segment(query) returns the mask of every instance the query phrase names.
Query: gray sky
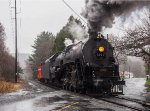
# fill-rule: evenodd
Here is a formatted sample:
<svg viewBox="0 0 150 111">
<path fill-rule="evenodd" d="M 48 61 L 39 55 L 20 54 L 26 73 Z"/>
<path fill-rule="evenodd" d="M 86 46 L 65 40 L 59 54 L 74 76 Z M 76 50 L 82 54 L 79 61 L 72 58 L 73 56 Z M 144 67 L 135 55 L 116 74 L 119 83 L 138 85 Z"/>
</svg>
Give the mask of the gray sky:
<svg viewBox="0 0 150 111">
<path fill-rule="evenodd" d="M 17 0 L 17 4 L 18 12 L 20 12 L 20 7 L 22 12 L 18 14 L 18 49 L 19 53 L 32 53 L 33 49 L 31 46 L 34 44 L 34 40 L 36 39 L 37 35 L 41 33 L 43 31 L 47 31 L 51 32 L 55 34 L 66 24 L 70 15 L 73 15 L 78 18 L 78 16 L 73 13 L 62 1 L 63 0 Z M 13 24 L 15 19 L 11 20 L 11 18 L 14 18 L 14 9 L 10 8 L 14 6 L 14 1 L 16 0 L 0 0 L 0 22 L 4 25 L 7 38 L 6 36 L 6 44 L 8 48 L 11 53 L 14 53 L 15 42 L 14 29 L 14 23 L 12 26 L 11 23 L 13 20 Z M 122 35 L 124 29 L 129 27 L 134 26 L 133 23 L 138 23 L 140 19 L 138 18 L 140 17 L 144 17 L 144 15 L 140 14 L 140 10 L 136 10 L 124 23 L 120 22 L 121 20 L 118 18 L 115 19 L 115 23 L 111 29 L 105 29 L 104 31 L 104 35 L 113 33 L 115 35 Z M 64 0 L 79 14 L 80 14 L 85 5 L 84 2 L 86 0 Z"/>
<path fill-rule="evenodd" d="M 20 6 L 21 8 L 21 12 L 22 13 L 18 14 L 18 48 L 19 52 L 24 53 L 32 53 L 33 49 L 32 49 L 31 45 L 33 45 L 35 39 L 38 34 L 43 31 L 47 31 L 51 32 L 55 34 L 66 24 L 69 16 L 73 14 L 76 18 L 77 16 L 61 1 L 63 0 L 17 0 L 18 13 L 19 11 L 20 13 Z M 12 26 L 11 23 L 14 20 L 11 20 L 11 14 L 10 10 L 12 10 L 12 17 L 14 17 L 14 9 L 9 8 L 14 6 L 14 0 L 0 0 L 0 22 L 4 25 L 7 38 L 6 36 L 6 44 L 9 49 L 9 50 L 12 54 L 14 52 L 15 42 L 15 37 L 13 33 L 11 32 L 14 32 L 14 23 Z M 84 6 L 84 0 L 65 0 L 76 12 L 80 14 L 82 9 Z M 11 3 L 11 6 L 9 6 L 9 3 Z M 21 25 L 20 23 L 21 20 Z M 12 29 L 13 26 L 13 31 Z"/>
</svg>

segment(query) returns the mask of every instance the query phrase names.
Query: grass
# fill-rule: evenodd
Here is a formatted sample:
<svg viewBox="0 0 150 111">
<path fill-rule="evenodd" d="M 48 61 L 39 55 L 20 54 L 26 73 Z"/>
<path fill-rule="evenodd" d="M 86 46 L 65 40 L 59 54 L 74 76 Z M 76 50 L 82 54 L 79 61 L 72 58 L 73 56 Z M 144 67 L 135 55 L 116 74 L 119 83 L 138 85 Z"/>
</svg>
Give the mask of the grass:
<svg viewBox="0 0 150 111">
<path fill-rule="evenodd" d="M 20 88 L 21 90 L 22 85 L 23 84 L 19 82 L 19 83 L 6 82 L 6 81 L 1 80 L 0 83 L 0 93 L 6 93 L 18 91 Z"/>
<path fill-rule="evenodd" d="M 145 84 L 146 88 L 147 86 L 147 91 L 150 92 L 150 79 L 148 79 Z"/>
</svg>

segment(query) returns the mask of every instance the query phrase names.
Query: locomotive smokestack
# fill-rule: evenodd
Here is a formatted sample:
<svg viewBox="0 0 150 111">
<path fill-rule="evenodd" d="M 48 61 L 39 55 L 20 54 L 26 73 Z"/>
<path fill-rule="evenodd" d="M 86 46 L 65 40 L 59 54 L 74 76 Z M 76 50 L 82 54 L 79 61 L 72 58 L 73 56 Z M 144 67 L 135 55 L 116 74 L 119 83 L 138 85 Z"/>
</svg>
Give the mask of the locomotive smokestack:
<svg viewBox="0 0 150 111">
<path fill-rule="evenodd" d="M 89 29 L 88 31 L 89 35 L 89 38 L 93 38 L 97 37 L 97 34 L 98 32 L 94 30 Z"/>
<path fill-rule="evenodd" d="M 150 1 L 143 0 L 133 0 L 135 1 L 129 0 L 86 0 L 85 10 L 82 13 L 83 16 L 88 20 L 89 26 L 89 35 L 91 32 L 95 32 L 102 31 L 103 27 L 107 28 L 111 28 L 114 23 L 115 16 L 116 17 L 121 17 L 123 21 L 124 20 L 134 11 L 143 8 L 143 7 L 150 8 Z"/>
</svg>

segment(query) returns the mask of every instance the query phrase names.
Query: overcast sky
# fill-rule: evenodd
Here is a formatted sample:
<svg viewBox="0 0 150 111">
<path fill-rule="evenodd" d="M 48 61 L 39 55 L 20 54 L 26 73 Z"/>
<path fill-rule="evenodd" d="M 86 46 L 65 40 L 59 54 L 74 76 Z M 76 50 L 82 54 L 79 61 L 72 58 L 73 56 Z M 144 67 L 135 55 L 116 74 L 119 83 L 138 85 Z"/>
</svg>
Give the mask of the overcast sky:
<svg viewBox="0 0 150 111">
<path fill-rule="evenodd" d="M 34 44 L 34 41 L 37 35 L 41 33 L 43 31 L 47 31 L 51 32 L 55 34 L 67 23 L 68 17 L 71 15 L 75 15 L 73 16 L 77 17 L 62 1 L 63 0 L 17 0 L 17 4 L 18 12 L 20 12 L 20 7 L 21 9 L 21 13 L 18 14 L 18 48 L 19 52 L 24 53 L 32 53 L 33 49 L 33 48 L 30 46 Z M 7 38 L 6 36 L 6 44 L 9 49 L 9 50 L 12 54 L 14 52 L 15 42 L 14 43 L 15 39 L 13 32 L 14 32 L 14 23 L 12 26 L 11 23 L 15 21 L 10 19 L 14 17 L 14 9 L 9 7 L 13 7 L 14 5 L 14 0 L 0 0 L 0 22 L 4 25 Z M 76 12 L 80 14 L 82 9 L 84 6 L 84 0 L 65 0 Z M 12 13 L 12 17 L 11 15 Z"/>
<path fill-rule="evenodd" d="M 62 1 L 63 0 L 17 0 L 17 5 L 18 11 L 19 13 L 21 9 L 21 13 L 18 14 L 18 49 L 19 53 L 32 53 L 33 49 L 31 46 L 34 44 L 34 40 L 36 39 L 37 35 L 44 31 L 53 32 L 51 33 L 56 34 L 67 22 L 70 15 L 73 15 L 78 18 L 78 16 L 73 13 Z M 6 37 L 6 44 L 8 48 L 11 53 L 14 53 L 15 49 L 14 50 L 15 45 L 14 26 L 15 25 L 10 23 L 14 23 L 14 19 L 10 19 L 15 17 L 14 16 L 14 9 L 10 7 L 14 7 L 14 4 L 15 0 L 0 0 L 0 21 L 3 25 L 5 27 Z M 129 27 L 133 26 L 133 22 L 138 22 L 139 18 L 140 17 L 144 17 L 144 15 L 139 16 L 140 12 L 138 9 L 135 13 L 134 13 L 123 23 L 120 22 L 119 18 L 115 18 L 115 23 L 111 29 L 105 31 L 104 35 L 112 33 L 118 35 L 122 34 L 123 30 L 125 27 Z M 85 0 L 64 0 L 79 14 L 80 14 L 85 5 Z"/>
</svg>

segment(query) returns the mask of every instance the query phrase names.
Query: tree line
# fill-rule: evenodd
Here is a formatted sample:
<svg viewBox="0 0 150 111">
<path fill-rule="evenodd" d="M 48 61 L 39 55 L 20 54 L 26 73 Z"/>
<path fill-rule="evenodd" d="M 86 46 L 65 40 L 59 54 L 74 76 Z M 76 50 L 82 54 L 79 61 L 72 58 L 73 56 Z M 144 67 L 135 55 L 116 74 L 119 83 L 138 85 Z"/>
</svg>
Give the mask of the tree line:
<svg viewBox="0 0 150 111">
<path fill-rule="evenodd" d="M 126 30 L 126 32 L 125 36 L 121 38 L 116 36 L 112 37 L 110 41 L 113 45 L 115 49 L 115 54 L 117 59 L 118 57 L 118 62 L 121 63 L 125 63 L 126 59 L 126 58 L 128 55 L 142 57 L 145 62 L 145 65 L 147 74 L 150 74 L 150 13 L 148 13 L 147 18 L 142 19 L 141 22 L 144 24 L 138 26 L 134 29 L 130 29 Z M 74 40 L 73 36 L 69 30 L 69 26 L 71 25 L 72 21 L 75 21 L 78 25 L 82 25 L 81 21 L 77 19 L 72 16 L 70 16 L 67 23 L 66 24 L 56 35 L 56 36 L 50 32 L 45 32 L 45 31 L 38 35 L 35 41 L 33 46 L 34 50 L 33 54 L 29 57 L 29 64 L 33 72 L 32 73 L 34 78 L 36 78 L 38 66 L 40 63 L 44 61 L 52 55 L 58 52 L 63 50 L 65 48 L 65 44 L 64 43 L 65 39 L 68 38 L 73 41 Z"/>
<path fill-rule="evenodd" d="M 142 57 L 145 62 L 145 64 L 146 74 L 150 75 L 150 10 L 147 10 L 142 13 L 147 17 L 142 18 L 141 20 L 139 17 L 141 24 L 137 24 L 134 29 L 130 29 L 130 28 L 126 30 L 126 33 L 124 37 L 122 37 L 121 44 L 121 45 L 117 47 L 118 49 L 123 50 L 124 50 L 126 55 L 134 56 L 138 57 Z"/>
<path fill-rule="evenodd" d="M 126 34 L 122 38 L 114 36 L 110 39 L 110 41 L 113 45 L 115 49 L 115 54 L 117 59 L 120 64 L 125 63 L 127 55 L 134 56 L 142 57 L 145 62 L 146 73 L 150 75 L 150 12 L 148 12 L 146 18 L 141 19 L 142 25 L 137 25 L 134 29 L 130 29 L 126 30 Z M 63 50 L 65 48 L 65 44 L 64 42 L 66 38 L 70 39 L 70 40 L 74 41 L 73 35 L 71 33 L 69 29 L 69 28 L 73 21 L 74 21 L 79 25 L 83 27 L 82 22 L 72 16 L 70 16 L 65 26 L 63 26 L 61 30 L 55 35 L 51 32 L 46 32 L 44 31 L 39 34 L 34 42 L 33 48 L 34 48 L 33 54 L 29 57 L 28 65 L 32 70 L 33 77 L 36 78 L 36 77 L 38 66 L 41 62 L 43 62 L 47 59 L 52 55 L 58 52 Z M 6 37 L 4 28 L 2 24 L 0 22 L 0 78 L 9 81 L 14 81 L 15 65 L 15 59 L 9 52 L 5 44 L 5 37 Z M 20 67 L 18 65 L 18 72 L 22 71 Z"/>
<path fill-rule="evenodd" d="M 72 16 L 71 15 L 68 19 L 68 21 L 65 26 L 63 26 L 61 30 L 56 34 L 56 36 L 50 32 L 46 32 L 44 31 L 39 34 L 34 42 L 34 45 L 32 46 L 34 49 L 33 53 L 29 58 L 29 64 L 27 65 L 31 65 L 28 67 L 31 67 L 33 76 L 33 78 L 36 78 L 38 67 L 39 64 L 43 62 L 47 59 L 52 55 L 58 52 L 63 50 L 65 48 L 65 44 L 64 42 L 66 38 L 70 39 L 70 40 L 74 41 L 74 40 L 73 36 L 69 30 L 69 28 L 73 21 L 77 23 L 79 26 L 80 24 L 82 28 L 83 26 L 80 20 L 77 19 Z"/>
<path fill-rule="evenodd" d="M 9 52 L 5 44 L 5 37 L 6 37 L 4 28 L 2 24 L 0 22 L 0 80 L 13 81 L 15 80 L 15 59 Z M 22 72 L 21 66 L 20 68 L 18 64 L 18 72 Z"/>
</svg>

